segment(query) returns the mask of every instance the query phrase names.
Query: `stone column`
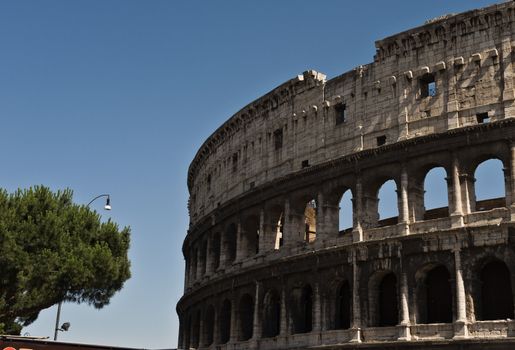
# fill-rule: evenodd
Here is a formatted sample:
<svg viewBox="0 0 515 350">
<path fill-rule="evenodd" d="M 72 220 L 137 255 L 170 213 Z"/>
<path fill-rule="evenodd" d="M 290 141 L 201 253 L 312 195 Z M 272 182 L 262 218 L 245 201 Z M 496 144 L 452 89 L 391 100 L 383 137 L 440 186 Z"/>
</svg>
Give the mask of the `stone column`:
<svg viewBox="0 0 515 350">
<path fill-rule="evenodd" d="M 474 184 L 476 179 L 471 175 L 465 174 L 461 174 L 460 178 L 461 182 L 462 194 L 462 207 L 464 214 L 469 214 L 472 212 L 476 211 L 475 204 L 475 188 Z"/>
<path fill-rule="evenodd" d="M 509 206 L 511 214 L 511 221 L 515 221 L 515 142 L 511 142 L 510 147 L 510 163 L 508 171 L 509 181 L 509 187 L 506 191 L 506 196 L 507 206 Z"/>
<path fill-rule="evenodd" d="M 452 197 L 453 201 L 452 202 L 451 223 L 452 227 L 460 227 L 464 225 L 463 218 L 461 190 L 459 171 L 459 164 L 458 159 L 456 154 L 453 154 L 451 174 L 452 182 Z"/>
<path fill-rule="evenodd" d="M 288 323 L 286 301 L 286 288 L 283 282 L 283 287 L 281 293 L 281 299 L 280 320 L 280 336 L 284 336 L 288 335 Z"/>
<path fill-rule="evenodd" d="M 409 214 L 408 191 L 408 175 L 407 171 L 406 164 L 402 164 L 401 169 L 401 178 L 400 199 L 399 222 L 401 225 L 401 230 L 402 230 L 401 234 L 405 235 L 409 235 Z"/>
<path fill-rule="evenodd" d="M 241 220 L 238 220 L 237 227 L 237 231 L 236 235 L 237 239 L 236 246 L 236 256 L 235 261 L 240 261 L 244 259 L 245 257 L 246 252 L 247 248 L 246 245 L 246 241 L 244 238 L 244 233 L 242 229 L 242 227 Z"/>
<path fill-rule="evenodd" d="M 466 308 L 466 297 L 461 265 L 461 261 L 460 248 L 454 249 L 455 271 L 455 278 L 456 300 L 456 320 L 454 323 L 454 338 L 459 339 L 468 337 L 467 321 Z"/>
<path fill-rule="evenodd" d="M 219 329 L 220 324 L 219 317 L 220 309 L 215 308 L 214 315 L 213 335 L 213 344 L 219 344 L 220 340 L 220 327 Z"/>
<path fill-rule="evenodd" d="M 353 319 L 352 317 L 351 334 L 351 338 L 350 342 L 361 342 L 361 312 L 360 307 L 359 284 L 359 269 L 357 261 L 357 252 L 354 248 L 351 252 L 351 256 L 353 269 L 352 297 L 353 306 L 352 309 Z"/>
<path fill-rule="evenodd" d="M 502 90 L 502 103 L 504 110 L 504 118 L 507 118 L 515 116 L 515 105 L 514 103 L 515 95 L 513 83 L 513 71 L 511 39 L 511 35 L 509 27 L 508 27 L 503 37 L 506 38 L 502 40 L 502 47 L 500 55 L 503 78 L 501 81 L 504 84 L 501 86 Z"/>
<path fill-rule="evenodd" d="M 255 286 L 256 284 L 255 291 L 255 303 L 254 308 L 253 329 L 253 334 L 252 339 L 257 340 L 261 338 L 262 329 L 261 316 L 261 311 L 259 305 L 261 304 L 259 303 L 260 297 L 261 283 L 256 281 Z"/>
<path fill-rule="evenodd" d="M 362 187 L 361 176 L 358 174 L 356 177 L 356 183 L 355 198 L 353 198 L 353 220 L 354 224 L 353 231 L 353 242 L 358 242 L 363 241 L 363 192 Z"/>
<path fill-rule="evenodd" d="M 320 332 L 321 330 L 321 304 L 320 289 L 318 281 L 314 286 L 314 298 L 312 314 L 313 316 L 313 332 Z"/>
<path fill-rule="evenodd" d="M 410 340 L 411 338 L 409 325 L 410 325 L 409 315 L 408 290 L 407 276 L 401 263 L 401 270 L 402 268 L 400 279 L 400 312 L 399 336 L 398 340 Z"/>
<path fill-rule="evenodd" d="M 198 320 L 199 324 L 198 333 L 198 348 L 200 348 L 204 345 L 204 341 L 205 343 L 203 332 L 204 334 L 204 329 L 203 331 L 204 326 L 203 314 L 201 313 Z"/>
<path fill-rule="evenodd" d="M 259 246 L 258 250 L 259 254 L 262 254 L 269 250 L 270 250 L 270 245 L 269 245 L 271 232 L 268 231 L 270 230 L 265 230 L 265 211 L 262 207 L 260 210 L 259 221 Z"/>
<path fill-rule="evenodd" d="M 205 255 L 206 262 L 206 266 L 205 273 L 208 277 L 209 276 L 214 272 L 213 263 L 213 258 L 211 249 L 212 239 L 212 234 L 211 234 L 207 237 L 206 242 L 206 257 Z"/>
<path fill-rule="evenodd" d="M 190 280 L 189 282 L 190 268 L 189 257 L 186 257 L 185 260 L 185 266 L 184 283 L 184 292 L 186 292 L 186 291 L 189 286 Z"/>
</svg>

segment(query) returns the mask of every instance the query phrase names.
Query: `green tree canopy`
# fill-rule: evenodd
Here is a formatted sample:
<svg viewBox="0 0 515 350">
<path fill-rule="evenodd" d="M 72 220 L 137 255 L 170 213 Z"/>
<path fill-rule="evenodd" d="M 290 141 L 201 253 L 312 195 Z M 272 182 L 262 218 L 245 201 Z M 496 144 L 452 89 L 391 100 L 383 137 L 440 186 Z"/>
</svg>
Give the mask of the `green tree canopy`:
<svg viewBox="0 0 515 350">
<path fill-rule="evenodd" d="M 44 186 L 38 186 L 25 190 L 19 190 L 12 194 L 0 189 L 0 333 L 19 334 L 21 328 L 36 320 L 40 311 L 62 301 L 81 303 L 85 302 L 97 308 L 101 308 L 109 303 L 111 297 L 122 288 L 124 283 L 130 276 L 130 263 L 128 259 L 128 253 L 130 238 L 130 228 L 126 227 L 119 231 L 118 225 L 110 220 L 102 222 L 99 214 L 84 205 L 77 205 L 72 202 L 72 191 L 68 189 L 54 193 Z"/>
</svg>

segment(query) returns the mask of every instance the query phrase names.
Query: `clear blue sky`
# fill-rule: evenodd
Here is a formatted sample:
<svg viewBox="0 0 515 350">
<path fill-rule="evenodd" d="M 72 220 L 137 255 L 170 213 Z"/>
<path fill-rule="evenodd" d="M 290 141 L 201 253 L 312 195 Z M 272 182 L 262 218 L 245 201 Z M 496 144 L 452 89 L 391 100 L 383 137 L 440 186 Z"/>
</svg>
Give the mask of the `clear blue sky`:
<svg viewBox="0 0 515 350">
<path fill-rule="evenodd" d="M 71 331 L 60 334 L 60 340 L 134 347 L 160 348 L 176 346 L 178 325 L 174 306 L 182 294 L 184 266 L 181 247 L 188 226 L 186 173 L 188 165 L 200 145 L 222 122 L 249 102 L 305 70 L 314 69 L 333 77 L 374 59 L 374 41 L 421 24 L 429 18 L 489 5 L 493 1 L 304 1 L 296 0 L 270 1 L 132 1 L 128 0 L 46 1 L 1 0 L 0 5 L 0 115 L 2 124 L 0 142 L 2 168 L 0 186 L 10 191 L 42 183 L 54 189 L 73 188 L 76 202 L 85 203 L 100 193 L 111 193 L 113 210 L 102 214 L 132 228 L 131 260 L 133 276 L 107 307 L 100 311 L 85 305 L 64 304 L 61 320 L 72 322 Z M 52 336 L 56 309 L 43 311 L 35 323 L 23 330 L 33 335 Z M 95 202 L 94 207 L 100 211 L 103 203 Z"/>
</svg>

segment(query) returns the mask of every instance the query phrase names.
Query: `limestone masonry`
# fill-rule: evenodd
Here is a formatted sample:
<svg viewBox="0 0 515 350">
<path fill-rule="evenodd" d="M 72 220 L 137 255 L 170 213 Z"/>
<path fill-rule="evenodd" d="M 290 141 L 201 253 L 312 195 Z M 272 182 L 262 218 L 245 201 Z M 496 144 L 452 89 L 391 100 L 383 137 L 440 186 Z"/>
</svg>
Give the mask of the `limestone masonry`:
<svg viewBox="0 0 515 350">
<path fill-rule="evenodd" d="M 215 131 L 199 149 L 188 170 L 190 226 L 183 245 L 186 267 L 184 295 L 176 306 L 180 321 L 179 348 L 231 349 L 362 349 L 515 349 L 514 293 L 515 277 L 515 96 L 514 87 L 515 37 L 515 5 L 512 1 L 456 15 L 441 16 L 417 28 L 377 41 L 374 61 L 327 81 L 325 74 L 310 70 L 290 80 L 243 108 Z M 499 160 L 505 191 L 504 197 L 477 200 L 475 184 L 476 170 L 485 160 Z M 436 168 L 444 171 L 448 207 L 426 208 L 424 197 L 426 175 Z M 398 216 L 381 220 L 378 212 L 379 188 L 391 179 L 397 187 Z M 342 195 L 352 196 L 352 226 L 342 229 L 338 219 Z"/>
</svg>

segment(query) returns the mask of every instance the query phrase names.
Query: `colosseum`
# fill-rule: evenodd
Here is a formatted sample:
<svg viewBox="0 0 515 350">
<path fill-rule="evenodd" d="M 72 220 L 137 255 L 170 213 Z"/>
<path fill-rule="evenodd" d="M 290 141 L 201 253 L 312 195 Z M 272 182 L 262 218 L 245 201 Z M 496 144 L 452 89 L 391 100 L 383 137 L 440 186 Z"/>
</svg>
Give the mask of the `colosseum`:
<svg viewBox="0 0 515 350">
<path fill-rule="evenodd" d="M 184 294 L 176 307 L 180 319 L 179 348 L 228 349 L 401 349 L 515 349 L 514 297 L 515 271 L 515 3 L 511 1 L 481 9 L 436 18 L 419 27 L 377 41 L 374 61 L 328 80 L 324 74 L 311 70 L 286 82 L 240 110 L 215 131 L 200 147 L 188 170 L 190 226 L 182 247 L 186 265 Z M 478 199 L 475 172 L 485 162 L 494 160 L 500 164 L 501 198 Z M 427 208 L 425 179 L 433 169 L 441 169 L 446 207 Z M 396 186 L 397 217 L 381 218 L 378 208 L 380 188 L 388 181 Z M 352 198 L 350 226 L 343 228 L 339 222 L 341 197 Z"/>
</svg>

